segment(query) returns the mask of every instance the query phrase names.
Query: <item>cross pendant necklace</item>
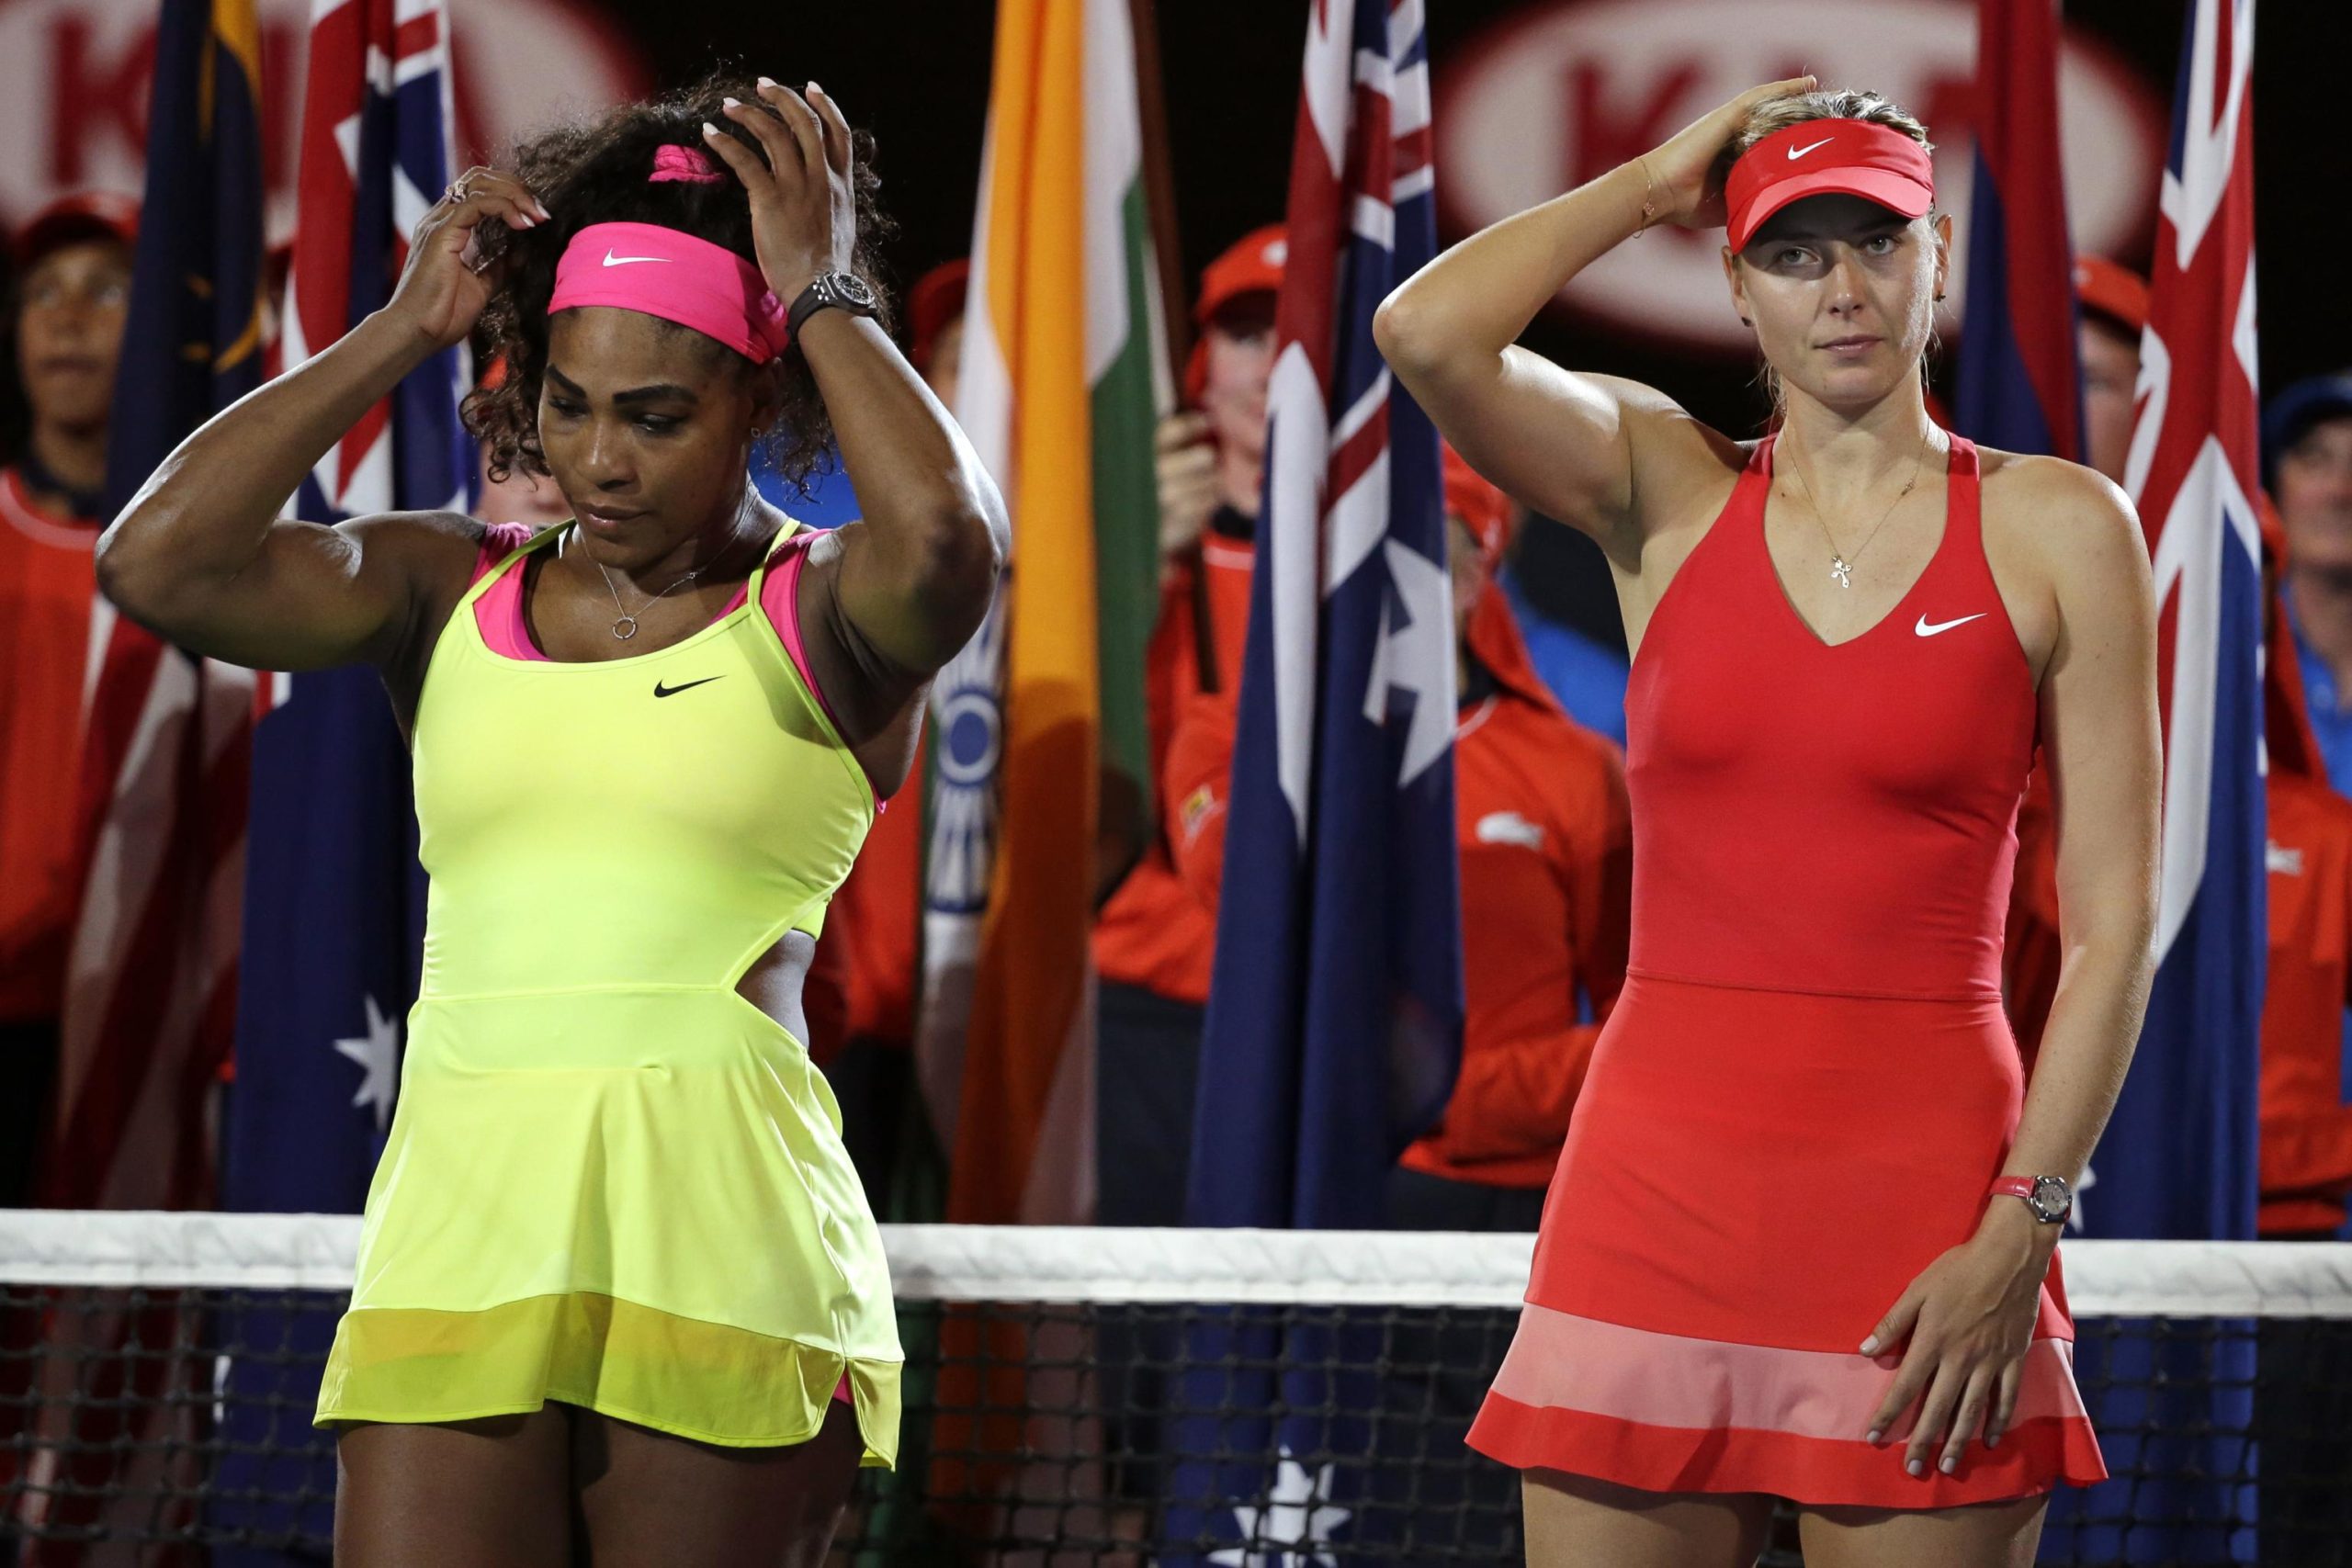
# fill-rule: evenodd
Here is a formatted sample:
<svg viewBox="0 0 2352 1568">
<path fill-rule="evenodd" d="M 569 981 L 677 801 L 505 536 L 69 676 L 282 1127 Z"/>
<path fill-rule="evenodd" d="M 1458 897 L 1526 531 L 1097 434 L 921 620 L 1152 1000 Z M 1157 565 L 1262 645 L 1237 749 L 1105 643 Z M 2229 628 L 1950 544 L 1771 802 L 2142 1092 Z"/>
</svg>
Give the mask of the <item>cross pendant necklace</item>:
<svg viewBox="0 0 2352 1568">
<path fill-rule="evenodd" d="M 1851 590 L 1852 566 L 1842 554 L 1814 497 L 1803 468 L 1791 451 L 1788 464 L 1794 471 L 1826 541 L 1831 545 L 1833 556 L 1828 573 L 1843 590 Z M 1924 466 L 1928 446 L 1923 444 L 1910 477 L 1857 548 L 1858 557 L 1866 548 L 1896 508 L 1916 486 Z"/>
</svg>

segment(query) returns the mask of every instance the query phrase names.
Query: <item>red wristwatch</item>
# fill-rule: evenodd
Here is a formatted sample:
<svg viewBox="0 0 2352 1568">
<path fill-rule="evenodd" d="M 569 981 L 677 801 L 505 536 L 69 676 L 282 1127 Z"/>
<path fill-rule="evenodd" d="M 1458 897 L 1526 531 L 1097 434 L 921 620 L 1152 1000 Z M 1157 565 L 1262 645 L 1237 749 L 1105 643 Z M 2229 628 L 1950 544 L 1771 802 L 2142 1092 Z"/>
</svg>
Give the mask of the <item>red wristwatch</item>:
<svg viewBox="0 0 2352 1568">
<path fill-rule="evenodd" d="M 1990 1184 L 1987 1196 L 2013 1196 L 2022 1201 L 2038 1222 L 2044 1224 L 2063 1224 L 2069 1216 L 2073 1206 L 2073 1194 L 2069 1184 L 2063 1179 L 2052 1176 L 2001 1176 Z"/>
</svg>

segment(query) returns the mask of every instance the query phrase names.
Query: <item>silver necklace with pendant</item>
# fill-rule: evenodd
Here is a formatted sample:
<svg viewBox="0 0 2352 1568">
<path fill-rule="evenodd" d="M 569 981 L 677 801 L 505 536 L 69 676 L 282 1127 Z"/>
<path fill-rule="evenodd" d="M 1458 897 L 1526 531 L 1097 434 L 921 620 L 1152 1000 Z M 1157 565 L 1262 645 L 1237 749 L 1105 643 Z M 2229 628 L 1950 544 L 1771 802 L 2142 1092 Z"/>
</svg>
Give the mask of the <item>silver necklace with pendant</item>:
<svg viewBox="0 0 2352 1568">
<path fill-rule="evenodd" d="M 639 615 L 679 587 L 694 580 L 710 564 L 707 560 L 650 598 L 634 612 L 628 611 L 623 604 L 605 563 L 593 553 L 582 537 L 580 541 L 582 549 L 596 564 L 613 599 L 618 617 L 613 625 L 612 634 L 616 639 L 626 641 L 638 634 Z"/>
<path fill-rule="evenodd" d="M 1842 589 L 1851 590 L 1852 565 L 1840 550 L 1814 496 L 1803 469 L 1792 452 L 1790 463 L 1804 491 L 1807 504 L 1833 553 L 1828 572 Z M 1854 558 L 1858 559 L 1891 515 L 1916 486 L 1923 469 L 1928 444 L 1923 442 L 1912 474 L 1856 550 Z"/>
</svg>

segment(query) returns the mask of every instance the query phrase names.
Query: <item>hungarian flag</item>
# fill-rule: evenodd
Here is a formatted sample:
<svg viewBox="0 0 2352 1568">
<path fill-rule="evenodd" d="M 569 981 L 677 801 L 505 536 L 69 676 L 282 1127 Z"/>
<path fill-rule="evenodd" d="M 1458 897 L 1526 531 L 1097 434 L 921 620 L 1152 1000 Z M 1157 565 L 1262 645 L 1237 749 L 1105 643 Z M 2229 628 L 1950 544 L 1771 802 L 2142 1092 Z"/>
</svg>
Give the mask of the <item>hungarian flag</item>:
<svg viewBox="0 0 2352 1568">
<path fill-rule="evenodd" d="M 243 994 L 237 1018 L 237 1074 L 227 1122 L 224 1207 L 262 1212 L 356 1212 L 362 1205 L 394 1104 L 405 1015 L 415 993 L 424 907 L 406 748 L 374 670 L 356 668 L 275 676 L 255 738 Z M 407 257 L 409 235 L 452 176 L 448 20 L 442 0 L 312 0 L 298 179 L 299 218 L 284 316 L 283 363 L 289 370 L 320 353 L 388 300 Z M 216 1524 L 262 1540 L 329 1533 L 334 1466 L 307 1430 L 334 1314 L 253 1306 L 236 1311 L 225 1342 L 254 1353 L 227 1357 L 222 1374 L 230 1440 L 213 1507 Z M 288 510 L 317 524 L 392 510 L 465 510 L 476 469 L 475 447 L 458 423 L 458 401 L 469 383 L 464 350 L 451 349 L 413 371 L 331 449 L 304 481 Z"/>
<path fill-rule="evenodd" d="M 2141 344 L 2140 401 L 2125 478 L 2154 558 L 2165 773 L 2157 967 L 2138 1053 L 2084 1181 L 2076 1214 L 2090 1236 L 2139 1239 L 2247 1240 L 2256 1235 L 2258 1039 L 2267 938 L 2262 713 L 2252 85 L 2255 0 L 2195 0 L 2187 17 L 2153 270 L 2150 319 Z M 2171 1344 L 2139 1337 L 2084 1348 L 2079 1365 L 2110 1466 L 2144 1525 L 2076 1534 L 2076 1550 L 2087 1559 L 2176 1562 L 2247 1561 L 2253 1545 L 2250 1491 L 2222 1478 L 2245 1474 L 2253 1347 L 2244 1338 Z M 2052 1531 L 2115 1507 L 2096 1493 L 2053 1508 Z"/>
<path fill-rule="evenodd" d="M 1378 304 L 1435 254 L 1430 103 L 1422 0 L 1318 0 L 1309 16 L 1288 195 L 1288 265 L 1277 308 L 1264 505 L 1239 702 L 1219 927 L 1201 1066 L 1186 1217 L 1196 1225 L 1377 1229 L 1388 1177 L 1406 1145 L 1435 1118 L 1455 1082 L 1464 1001 L 1454 810 L 1455 649 L 1437 436 L 1428 418 L 1395 383 L 1372 338 Z M 1205 1314 L 1188 1343 L 1164 1535 L 1197 1552 L 1161 1562 L 1299 1565 L 1390 1558 L 1413 1510 L 1413 1458 L 1379 1450 L 1417 1437 L 1409 1423 L 1379 1420 L 1382 1329 L 1359 1317 L 1283 1325 L 1246 1310 Z"/>
<path fill-rule="evenodd" d="M 1974 178 L 1967 240 L 1966 318 L 1957 356 L 1956 426 L 1981 442 L 2002 449 L 2081 460 L 2083 446 L 2072 265 L 2059 147 L 2057 0 L 1979 0 Z"/>
<path fill-rule="evenodd" d="M 931 830 L 926 877 L 924 1002 L 917 1049 L 924 1095 L 949 1156 L 947 1219 L 978 1223 L 1082 1222 L 1092 1210 L 1092 978 L 1089 948 L 1105 774 L 1128 794 L 1148 796 L 1142 660 L 1158 599 L 1153 430 L 1166 378 L 1143 170 L 1143 143 L 1129 0 L 1007 0 L 1000 7 L 956 415 L 1002 492 L 1012 519 L 1011 569 L 988 622 L 934 683 Z"/>
</svg>

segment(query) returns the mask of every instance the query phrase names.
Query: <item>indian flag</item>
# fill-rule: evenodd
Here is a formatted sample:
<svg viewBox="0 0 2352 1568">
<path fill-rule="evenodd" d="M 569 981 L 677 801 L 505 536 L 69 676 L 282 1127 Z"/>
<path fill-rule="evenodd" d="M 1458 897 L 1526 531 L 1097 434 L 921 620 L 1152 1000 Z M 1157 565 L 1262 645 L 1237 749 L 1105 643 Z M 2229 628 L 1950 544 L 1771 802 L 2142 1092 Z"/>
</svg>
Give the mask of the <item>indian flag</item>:
<svg viewBox="0 0 2352 1568">
<path fill-rule="evenodd" d="M 1005 496 L 1012 522 L 1011 569 L 989 622 L 936 682 L 919 1068 L 933 1122 L 949 1151 L 947 1219 L 980 1223 L 1080 1223 L 1093 1202 L 1091 927 L 1098 857 L 1117 863 L 1120 820 L 1148 819 L 1142 658 L 1158 602 L 1153 426 L 1170 389 L 1143 178 L 1144 147 L 1129 0 L 1001 0 L 956 416 Z"/>
</svg>

